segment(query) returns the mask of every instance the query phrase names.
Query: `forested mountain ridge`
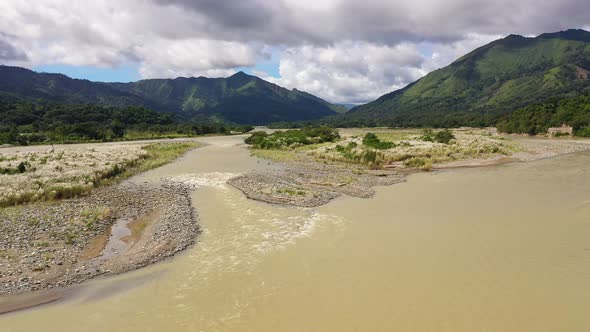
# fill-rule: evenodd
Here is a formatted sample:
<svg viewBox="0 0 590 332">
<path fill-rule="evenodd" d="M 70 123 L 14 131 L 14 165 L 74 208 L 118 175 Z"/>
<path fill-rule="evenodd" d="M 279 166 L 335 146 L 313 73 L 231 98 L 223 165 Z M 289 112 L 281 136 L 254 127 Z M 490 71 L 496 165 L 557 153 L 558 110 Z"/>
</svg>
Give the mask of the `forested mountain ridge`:
<svg viewBox="0 0 590 332">
<path fill-rule="evenodd" d="M 352 109 L 341 121 L 400 126 L 426 126 L 493 125 L 501 118 L 517 109 L 549 100 L 573 97 L 590 92 L 590 32 L 582 30 L 568 30 L 562 32 L 542 34 L 534 38 L 512 35 L 485 45 L 460 58 L 448 66 L 434 71 L 403 88 L 385 95 L 372 102 Z"/>
<path fill-rule="evenodd" d="M 219 115 L 225 120 L 239 123 L 262 124 L 279 121 L 313 120 L 328 115 L 333 115 L 342 110 L 341 106 L 334 105 L 310 94 L 295 89 L 289 90 L 254 76 L 248 75 L 241 71 L 227 78 L 209 78 L 201 77 L 193 78 L 159 79 L 142 80 L 134 83 L 113 83 L 112 86 L 121 91 L 126 92 L 152 102 L 161 104 L 166 108 L 174 108 L 186 113 L 198 113 L 210 115 Z"/>
<path fill-rule="evenodd" d="M 122 107 L 131 106 L 141 106 L 162 112 L 168 112 L 184 118 L 190 118 L 194 116 L 204 116 L 230 122 L 248 124 L 262 124 L 278 121 L 314 120 L 324 116 L 333 115 L 342 110 L 341 106 L 334 105 L 312 95 L 295 89 L 289 90 L 251 75 L 240 72 L 227 78 L 204 78 L 150 79 L 127 83 L 107 83 L 76 79 L 59 74 L 38 73 L 24 68 L 5 66 L 0 66 L 0 92 L 22 98 L 31 98 L 76 104 L 93 104 Z"/>
</svg>

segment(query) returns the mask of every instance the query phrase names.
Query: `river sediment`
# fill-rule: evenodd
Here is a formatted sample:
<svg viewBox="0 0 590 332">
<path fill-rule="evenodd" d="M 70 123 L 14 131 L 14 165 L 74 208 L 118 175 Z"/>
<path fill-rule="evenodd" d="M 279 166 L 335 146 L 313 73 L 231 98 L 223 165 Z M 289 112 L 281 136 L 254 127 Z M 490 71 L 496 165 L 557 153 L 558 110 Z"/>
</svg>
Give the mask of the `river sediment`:
<svg viewBox="0 0 590 332">
<path fill-rule="evenodd" d="M 230 179 L 228 183 L 242 191 L 249 198 L 275 204 L 283 204 L 302 207 L 316 207 L 327 203 L 331 200 L 344 195 L 361 198 L 371 198 L 374 194 L 373 187 L 391 185 L 405 181 L 405 176 L 399 172 L 384 170 L 368 171 L 358 167 L 352 167 L 341 164 L 326 164 L 308 160 L 304 161 L 300 160 L 296 162 L 284 163 L 279 168 L 258 172 L 253 172 Z"/>
<path fill-rule="evenodd" d="M 198 243 L 171 260 L 126 273 L 65 288 L 62 299 L 55 302 L 56 291 L 23 293 L 19 299 L 28 299 L 30 305 L 54 302 L 34 309 L 0 316 L 3 331 L 32 331 L 36 330 L 83 331 L 125 330 L 130 331 L 302 331 L 312 329 L 327 331 L 476 331 L 484 329 L 499 331 L 587 331 L 590 323 L 586 310 L 590 300 L 584 291 L 590 266 L 588 246 L 589 184 L 588 152 L 531 162 L 513 163 L 500 166 L 417 173 L 407 177 L 405 183 L 377 188 L 372 200 L 344 196 L 316 208 L 304 208 L 265 203 L 250 199 L 225 182 L 233 175 L 272 172 L 276 167 L 249 155 L 238 137 L 210 138 L 211 145 L 195 150 L 173 163 L 137 176 L 133 182 L 139 185 L 161 179 L 171 179 L 191 187 L 191 201 L 198 213 L 201 232 L 198 236 Z M 118 250 L 135 241 L 134 235 L 163 213 L 154 208 L 118 234 L 124 245 L 110 247 Z M 29 298 L 39 293 L 38 302 Z"/>
<path fill-rule="evenodd" d="M 170 256 L 192 244 L 198 231 L 196 213 L 191 205 L 189 189 L 180 184 L 163 182 L 138 184 L 127 181 L 120 184 L 96 189 L 89 196 L 50 203 L 41 203 L 4 209 L 1 213 L 2 227 L 0 242 L 2 249 L 0 280 L 0 294 L 11 294 L 62 287 L 84 281 L 100 275 L 121 273 L 144 266 Z M 120 228 L 129 229 L 129 234 L 117 234 L 114 230 L 118 224 Z M 110 244 L 117 241 L 126 244 L 118 250 Z"/>
<path fill-rule="evenodd" d="M 343 195 L 361 198 L 369 198 L 373 196 L 375 186 L 385 186 L 405 182 L 407 175 L 422 170 L 409 168 L 400 168 L 395 165 L 388 165 L 375 169 L 358 164 L 335 161 L 331 162 L 314 157 L 306 151 L 290 151 L 291 157 L 284 160 L 274 162 L 277 167 L 261 171 L 253 171 L 231 179 L 227 182 L 243 192 L 248 198 L 274 204 L 279 204 L 302 207 L 315 207 L 323 205 L 334 199 Z M 491 166 L 515 162 L 527 162 L 590 150 L 590 141 L 582 139 L 558 139 L 524 138 L 515 136 L 511 138 L 518 147 L 517 151 L 511 154 L 501 154 L 491 155 L 486 158 L 476 157 L 441 163 L 434 166 L 432 170 L 438 170 L 455 168 Z"/>
<path fill-rule="evenodd" d="M 0 213 L 1 222 L 0 243 L 0 295 L 21 294 L 26 292 L 58 289 L 102 275 L 112 275 L 140 268 L 169 257 L 193 244 L 199 231 L 196 212 L 192 205 L 190 195 L 203 181 L 196 182 L 156 172 L 156 178 L 146 182 L 141 178 L 94 190 L 88 196 L 49 203 L 39 203 L 3 209 Z M 344 196 L 370 198 L 375 194 L 374 187 L 392 185 L 406 181 L 408 170 L 390 169 L 373 169 L 342 163 L 329 163 L 305 156 L 293 160 L 272 163 L 272 167 L 258 167 L 229 176 L 231 172 L 222 174 L 223 181 L 240 190 L 247 198 L 274 204 L 307 208 L 321 206 L 338 197 Z M 589 149 L 588 141 L 523 139 L 521 143 L 526 149 L 497 163 L 528 161 Z M 467 160 L 468 164 L 446 165 L 452 167 L 489 165 L 491 160 Z M 220 167 L 212 164 L 205 167 L 210 171 Z M 236 146 L 231 148 L 246 153 L 245 149 Z M 211 151 L 215 153 L 228 147 L 224 146 Z M 40 296 L 42 304 L 47 300 L 47 296 Z M 6 305 L 1 311 L 16 307 Z"/>
</svg>

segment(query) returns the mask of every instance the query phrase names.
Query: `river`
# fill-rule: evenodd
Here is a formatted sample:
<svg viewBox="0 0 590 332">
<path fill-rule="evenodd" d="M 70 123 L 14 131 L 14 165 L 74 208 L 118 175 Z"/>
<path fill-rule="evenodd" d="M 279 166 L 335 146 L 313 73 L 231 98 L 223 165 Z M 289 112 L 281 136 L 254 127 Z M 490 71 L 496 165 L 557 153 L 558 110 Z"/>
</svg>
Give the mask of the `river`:
<svg viewBox="0 0 590 332">
<path fill-rule="evenodd" d="M 590 332 L 590 153 L 581 153 L 533 162 L 415 174 L 406 183 L 378 188 L 373 199 L 342 197 L 316 209 L 289 208 L 248 200 L 237 190 L 223 183 L 230 177 L 240 173 L 271 166 L 267 162 L 250 157 L 239 137 L 203 138 L 210 145 L 192 151 L 175 162 L 137 177 L 133 181 L 146 181 L 163 177 L 177 177 L 200 186 L 192 196 L 203 231 L 195 245 L 173 258 L 152 266 L 119 276 L 94 280 L 75 288 L 69 296 L 56 303 L 0 316 L 0 331 L 338 331 L 470 331 L 570 331 Z"/>
</svg>

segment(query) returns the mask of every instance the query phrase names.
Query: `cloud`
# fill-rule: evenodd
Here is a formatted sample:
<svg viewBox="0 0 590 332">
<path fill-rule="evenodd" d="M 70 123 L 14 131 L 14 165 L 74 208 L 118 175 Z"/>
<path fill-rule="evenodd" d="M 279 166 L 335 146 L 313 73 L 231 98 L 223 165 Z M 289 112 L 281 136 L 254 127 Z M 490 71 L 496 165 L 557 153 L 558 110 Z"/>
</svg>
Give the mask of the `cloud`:
<svg viewBox="0 0 590 332">
<path fill-rule="evenodd" d="M 280 78 L 265 76 L 262 77 L 282 86 L 301 89 L 323 97 L 334 102 L 357 104 L 373 100 L 384 94 L 403 87 L 409 83 L 415 81 L 429 72 L 447 65 L 471 50 L 498 38 L 500 36 L 492 36 L 471 34 L 463 40 L 450 43 L 415 43 L 407 42 L 391 46 L 366 42 L 355 42 L 347 41 L 324 47 L 310 46 L 288 48 L 282 55 L 280 65 Z M 427 56 L 425 54 L 424 47 L 428 49 Z"/>
<path fill-rule="evenodd" d="M 432 70 L 447 64 L 472 49 L 496 38 L 512 33 L 530 35 L 590 25 L 590 7 L 585 0 L 569 0 L 546 2 L 531 0 L 446 0 L 309 0 L 241 0 L 237 1 L 201 0 L 90 0 L 86 1 L 48 0 L 29 1 L 3 0 L 0 4 L 0 58 L 1 62 L 31 67 L 44 64 L 62 64 L 113 68 L 126 63 L 137 63 L 142 77 L 209 76 L 231 75 L 239 67 L 252 67 L 269 56 L 267 49 L 277 50 L 281 78 L 268 78 L 280 84 L 308 91 L 333 101 L 364 102 L 404 85 Z"/>
<path fill-rule="evenodd" d="M 304 90 L 324 97 L 335 102 L 348 103 L 357 103 L 372 99 L 393 89 L 399 88 L 423 75 L 421 68 L 426 60 L 415 45 L 407 43 L 391 46 L 362 42 L 344 41 L 330 46 L 320 47 L 310 45 L 288 48 L 282 54 L 279 68 L 281 78 L 263 77 L 282 86 Z"/>
<path fill-rule="evenodd" d="M 175 7 L 185 9 L 203 29 L 208 34 L 229 38 L 295 45 L 304 43 L 327 44 L 343 40 L 358 40 L 391 44 L 406 41 L 456 41 L 471 33 L 494 35 L 511 33 L 534 34 L 587 25 L 590 9 L 586 0 L 567 0 L 556 2 L 541 2 L 534 0 L 446 0 L 367 0 L 363 1 L 351 0 L 251 0 L 229 1 L 205 0 L 151 0 L 156 4 L 166 8 Z"/>
<path fill-rule="evenodd" d="M 159 40 L 146 45 L 137 46 L 134 50 L 134 54 L 142 61 L 140 73 L 143 77 L 156 77 L 201 76 L 214 77 L 227 76 L 236 72 L 234 68 L 244 66 L 254 66 L 259 55 L 254 46 L 236 42 L 195 39 L 173 40 Z"/>
<path fill-rule="evenodd" d="M 9 40 L 9 36 L 8 36 L 0 32 L 0 61 L 22 62 L 27 60 L 28 58 L 26 54 L 12 45 Z"/>
</svg>

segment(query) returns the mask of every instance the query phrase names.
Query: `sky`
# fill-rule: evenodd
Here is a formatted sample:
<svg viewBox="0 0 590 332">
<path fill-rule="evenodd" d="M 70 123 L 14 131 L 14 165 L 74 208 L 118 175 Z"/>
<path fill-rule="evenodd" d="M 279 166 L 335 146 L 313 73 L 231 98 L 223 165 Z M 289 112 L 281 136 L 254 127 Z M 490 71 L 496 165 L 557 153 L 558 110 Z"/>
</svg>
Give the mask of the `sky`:
<svg viewBox="0 0 590 332">
<path fill-rule="evenodd" d="M 586 0 L 541 1 L 535 0 L 362 0 L 89 0 L 83 1 L 49 0 L 24 1 L 20 0 L 1 0 L 0 5 L 0 64 L 21 66 L 38 71 L 63 73 L 71 77 L 100 81 L 124 82 L 152 78 L 171 78 L 182 76 L 227 77 L 240 70 L 288 88 L 297 88 L 336 103 L 358 104 L 373 100 L 384 94 L 400 88 L 434 70 L 447 65 L 464 54 L 491 41 L 512 34 L 531 36 L 573 28 L 590 29 L 590 6 Z"/>
</svg>

